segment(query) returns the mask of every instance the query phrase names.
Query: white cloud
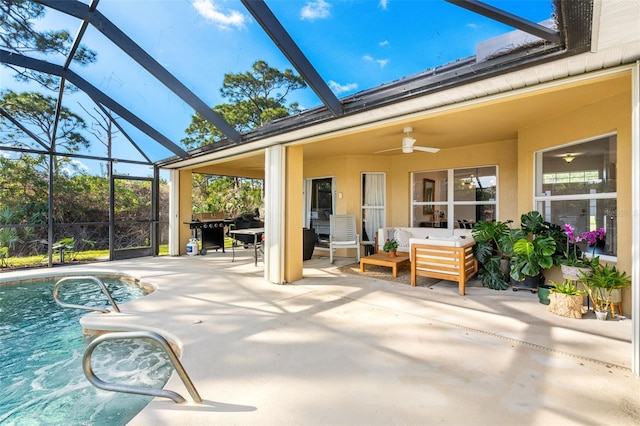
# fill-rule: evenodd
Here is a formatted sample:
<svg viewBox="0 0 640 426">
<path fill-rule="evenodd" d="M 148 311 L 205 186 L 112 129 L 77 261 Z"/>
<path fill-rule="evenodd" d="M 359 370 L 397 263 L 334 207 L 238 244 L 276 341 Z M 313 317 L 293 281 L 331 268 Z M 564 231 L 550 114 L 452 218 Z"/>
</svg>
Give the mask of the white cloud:
<svg viewBox="0 0 640 426">
<path fill-rule="evenodd" d="M 389 45 L 389 41 L 387 40 L 383 40 L 385 41 L 379 42 L 379 46 L 382 47 L 388 46 Z"/>
<path fill-rule="evenodd" d="M 300 15 L 303 20 L 307 19 L 312 20 L 326 18 L 330 15 L 330 11 L 331 5 L 324 0 L 316 0 L 311 2 L 307 2 L 305 6 L 301 10 Z"/>
<path fill-rule="evenodd" d="M 245 15 L 236 10 L 222 11 L 220 7 L 212 0 L 194 0 L 192 4 L 199 14 L 207 20 L 212 22 L 223 29 L 228 29 L 232 27 L 243 28 L 246 20 Z"/>
<path fill-rule="evenodd" d="M 474 30 L 479 28 L 479 26 L 477 24 L 473 23 L 468 23 L 470 24 L 466 24 L 466 27 L 473 29 L 474 29 Z"/>
<path fill-rule="evenodd" d="M 357 89 L 358 86 L 357 83 L 351 83 L 343 85 L 340 84 L 332 80 L 331 79 L 328 83 L 328 84 L 332 91 L 337 95 L 345 92 L 349 92 Z"/>
<path fill-rule="evenodd" d="M 89 170 L 88 166 L 83 163 L 79 160 L 71 160 L 69 165 L 61 167 L 60 172 L 65 174 L 70 177 L 75 175 L 78 173 L 88 172 Z"/>
<path fill-rule="evenodd" d="M 389 0 L 380 0 L 380 2 L 379 3 L 381 8 L 385 10 L 387 9 L 388 1 Z"/>
<path fill-rule="evenodd" d="M 387 59 L 377 59 L 369 55 L 364 55 L 363 58 L 364 61 L 369 62 L 375 62 L 380 65 L 381 68 L 384 68 L 387 64 L 390 61 Z"/>
</svg>

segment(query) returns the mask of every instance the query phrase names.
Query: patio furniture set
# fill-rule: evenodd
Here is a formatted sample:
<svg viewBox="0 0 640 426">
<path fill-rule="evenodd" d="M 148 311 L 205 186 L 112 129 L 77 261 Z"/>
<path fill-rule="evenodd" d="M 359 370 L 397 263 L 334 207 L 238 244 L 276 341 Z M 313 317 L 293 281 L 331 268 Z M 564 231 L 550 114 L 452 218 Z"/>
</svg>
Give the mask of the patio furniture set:
<svg viewBox="0 0 640 426">
<path fill-rule="evenodd" d="M 478 272 L 478 264 L 473 254 L 473 248 L 475 241 L 468 229 L 458 229 L 398 227 L 400 228 L 381 228 L 378 232 L 376 238 L 378 253 L 360 258 L 360 271 L 364 273 L 366 264 L 391 267 L 393 276 L 397 276 L 398 267 L 407 263 L 411 263 L 411 285 L 416 286 L 418 276 L 458 282 L 459 294 L 465 295 L 465 282 Z M 398 244 L 398 255 L 394 258 L 383 252 L 384 242 L 394 239 Z"/>
</svg>

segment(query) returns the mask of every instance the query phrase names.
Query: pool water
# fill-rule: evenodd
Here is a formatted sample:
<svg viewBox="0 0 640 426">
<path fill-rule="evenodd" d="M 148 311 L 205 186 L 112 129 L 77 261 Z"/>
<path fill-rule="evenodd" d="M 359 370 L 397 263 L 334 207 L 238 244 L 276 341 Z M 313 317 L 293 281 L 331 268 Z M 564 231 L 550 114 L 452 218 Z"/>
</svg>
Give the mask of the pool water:
<svg viewBox="0 0 640 426">
<path fill-rule="evenodd" d="M 93 337 L 85 336 L 78 320 L 89 311 L 59 307 L 53 299 L 52 293 L 56 280 L 51 281 L 5 285 L 0 285 L 0 386 L 2 397 L 0 401 L 0 424 L 5 425 L 123 425 L 130 421 L 153 397 L 104 391 L 93 387 L 85 378 L 82 368 L 82 356 L 87 345 Z M 154 345 L 145 341 L 108 341 L 98 346 L 92 356 L 93 368 L 98 377 L 108 381 L 158 388 L 164 386 L 172 371 L 171 364 L 165 353 Z M 60 300 L 70 303 L 95 306 L 108 306 L 106 298 L 95 284 L 79 284 L 75 281 L 63 285 L 59 292 Z M 135 284 L 115 279 L 103 279 L 117 304 L 144 296 L 145 291 Z"/>
</svg>

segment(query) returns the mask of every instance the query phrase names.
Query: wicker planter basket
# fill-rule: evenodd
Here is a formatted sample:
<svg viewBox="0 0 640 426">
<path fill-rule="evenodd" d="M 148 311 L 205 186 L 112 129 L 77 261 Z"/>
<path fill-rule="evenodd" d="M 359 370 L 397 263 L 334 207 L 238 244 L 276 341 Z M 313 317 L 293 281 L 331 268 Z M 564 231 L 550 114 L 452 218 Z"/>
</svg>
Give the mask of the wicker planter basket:
<svg viewBox="0 0 640 426">
<path fill-rule="evenodd" d="M 548 311 L 560 316 L 564 316 L 564 317 L 580 319 L 586 311 L 586 307 L 583 306 L 583 295 L 568 295 L 560 293 L 551 293 L 549 297 L 550 302 L 547 308 Z"/>
<path fill-rule="evenodd" d="M 561 270 L 564 278 L 571 280 L 578 280 L 582 277 L 582 273 L 587 274 L 593 270 L 589 267 L 578 267 L 565 265 L 561 265 Z"/>
</svg>

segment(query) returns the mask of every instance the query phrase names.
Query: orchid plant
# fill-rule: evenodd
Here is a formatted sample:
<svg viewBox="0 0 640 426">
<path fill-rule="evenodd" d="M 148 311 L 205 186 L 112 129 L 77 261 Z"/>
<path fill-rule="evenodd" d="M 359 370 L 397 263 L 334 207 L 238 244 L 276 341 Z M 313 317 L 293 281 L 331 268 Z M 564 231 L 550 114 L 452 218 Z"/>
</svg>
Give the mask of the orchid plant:
<svg viewBox="0 0 640 426">
<path fill-rule="evenodd" d="M 593 231 L 587 231 L 579 235 L 576 235 L 575 230 L 571 225 L 565 223 L 564 228 L 567 239 L 567 249 L 565 253 L 565 259 L 562 263 L 568 266 L 581 267 L 587 268 L 590 267 L 594 267 L 599 264 L 599 257 L 595 257 L 595 249 L 598 240 L 604 240 L 606 232 L 603 227 Z M 591 259 L 587 258 L 576 244 L 585 240 L 591 248 L 592 246 L 592 254 Z"/>
</svg>

